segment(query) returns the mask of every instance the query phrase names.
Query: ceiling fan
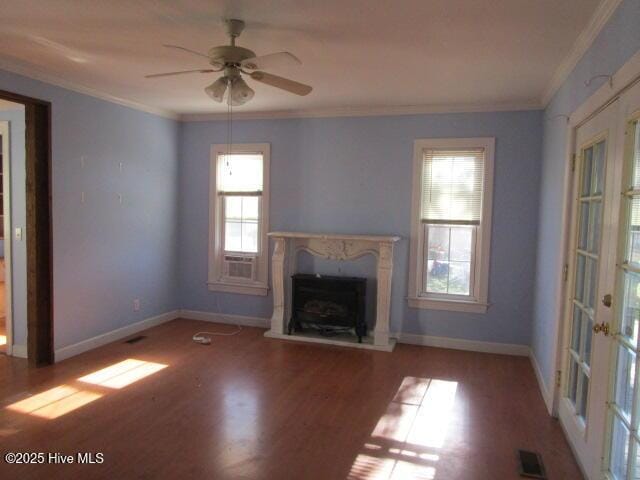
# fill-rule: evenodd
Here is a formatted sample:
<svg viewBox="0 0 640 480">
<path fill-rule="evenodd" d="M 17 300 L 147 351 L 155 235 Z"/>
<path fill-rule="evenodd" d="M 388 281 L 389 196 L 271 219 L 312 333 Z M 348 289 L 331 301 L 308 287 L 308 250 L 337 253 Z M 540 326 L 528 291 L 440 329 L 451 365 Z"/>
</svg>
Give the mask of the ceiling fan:
<svg viewBox="0 0 640 480">
<path fill-rule="evenodd" d="M 227 92 L 227 104 L 234 106 L 243 105 L 254 97 L 254 92 L 242 78 L 242 73 L 254 80 L 297 95 L 304 96 L 312 92 L 312 87 L 292 80 L 262 71 L 262 69 L 269 69 L 284 66 L 293 66 L 300 65 L 301 61 L 290 52 L 280 52 L 257 57 L 254 52 L 246 48 L 235 46 L 236 39 L 242 32 L 245 26 L 244 21 L 236 19 L 229 19 L 225 21 L 227 33 L 230 38 L 230 44 L 226 45 L 213 47 L 205 54 L 177 45 L 162 45 L 165 47 L 179 50 L 206 58 L 213 68 L 199 69 L 148 75 L 144 78 L 156 78 L 193 73 L 206 73 L 224 72 L 222 76 L 205 88 L 205 92 L 214 100 L 221 103 Z"/>
</svg>

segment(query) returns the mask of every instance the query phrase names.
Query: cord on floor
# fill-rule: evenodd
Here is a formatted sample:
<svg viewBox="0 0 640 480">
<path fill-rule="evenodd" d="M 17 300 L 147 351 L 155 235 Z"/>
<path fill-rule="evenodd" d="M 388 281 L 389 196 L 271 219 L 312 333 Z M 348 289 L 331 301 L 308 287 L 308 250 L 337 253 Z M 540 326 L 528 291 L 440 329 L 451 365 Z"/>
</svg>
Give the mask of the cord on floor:
<svg viewBox="0 0 640 480">
<path fill-rule="evenodd" d="M 231 336 L 236 335 L 242 331 L 242 327 L 240 325 L 236 325 L 236 330 L 232 332 L 209 332 L 205 331 L 201 332 L 197 332 L 192 338 L 194 342 L 199 343 L 205 345 L 209 345 L 211 342 L 211 337 L 203 335 L 220 336 Z"/>
</svg>

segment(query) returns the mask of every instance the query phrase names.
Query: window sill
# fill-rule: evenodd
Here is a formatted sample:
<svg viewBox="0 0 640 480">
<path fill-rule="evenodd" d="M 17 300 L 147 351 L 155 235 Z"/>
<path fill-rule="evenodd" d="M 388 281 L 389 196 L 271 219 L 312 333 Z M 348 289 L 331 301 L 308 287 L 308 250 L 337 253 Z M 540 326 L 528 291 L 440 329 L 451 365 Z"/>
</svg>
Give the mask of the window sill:
<svg viewBox="0 0 640 480">
<path fill-rule="evenodd" d="M 209 291 L 215 291 L 220 292 L 241 294 L 250 295 L 266 296 L 269 290 L 267 284 L 242 284 L 218 281 L 208 281 L 208 287 Z"/>
<path fill-rule="evenodd" d="M 489 306 L 487 303 L 459 300 L 444 300 L 421 297 L 409 297 L 408 300 L 409 307 L 413 308 L 439 310 L 474 313 L 486 313 Z"/>
</svg>

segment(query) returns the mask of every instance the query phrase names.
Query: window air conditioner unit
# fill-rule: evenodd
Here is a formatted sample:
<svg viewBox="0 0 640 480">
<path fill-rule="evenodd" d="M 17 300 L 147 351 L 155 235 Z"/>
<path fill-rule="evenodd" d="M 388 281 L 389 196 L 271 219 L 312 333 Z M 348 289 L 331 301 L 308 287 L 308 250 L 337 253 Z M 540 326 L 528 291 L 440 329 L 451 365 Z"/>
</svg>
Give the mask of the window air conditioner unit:
<svg viewBox="0 0 640 480">
<path fill-rule="evenodd" d="M 256 257 L 248 255 L 233 255 L 225 254 L 223 262 L 223 276 L 231 280 L 254 281 L 256 280 Z"/>
</svg>

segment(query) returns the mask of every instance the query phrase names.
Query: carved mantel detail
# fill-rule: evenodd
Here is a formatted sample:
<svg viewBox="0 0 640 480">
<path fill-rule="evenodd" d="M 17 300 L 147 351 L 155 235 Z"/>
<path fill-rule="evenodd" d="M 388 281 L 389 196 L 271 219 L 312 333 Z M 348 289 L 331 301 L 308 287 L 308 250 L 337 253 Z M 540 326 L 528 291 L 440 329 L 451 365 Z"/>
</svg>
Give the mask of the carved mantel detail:
<svg viewBox="0 0 640 480">
<path fill-rule="evenodd" d="M 348 254 L 346 250 L 346 242 L 343 240 L 338 240 L 328 239 L 322 241 L 326 257 L 330 259 L 340 260 L 344 260 L 348 258 Z"/>
<path fill-rule="evenodd" d="M 391 351 L 393 344 L 389 338 L 389 323 L 394 243 L 401 239 L 396 236 L 353 235 L 337 235 L 296 232 L 272 232 L 268 234 L 275 242 L 272 263 L 272 276 L 274 309 L 271 321 L 271 329 L 266 335 L 273 337 L 281 337 L 285 335 L 285 328 L 290 316 L 290 277 L 295 271 L 296 254 L 300 251 L 305 251 L 315 256 L 327 259 L 344 261 L 356 259 L 365 255 L 373 255 L 377 260 L 377 283 L 376 322 L 373 334 L 373 348 Z"/>
<path fill-rule="evenodd" d="M 378 256 L 378 250 L 374 248 L 366 241 L 353 241 L 338 239 L 327 239 L 315 238 L 303 239 L 297 238 L 292 240 L 295 246 L 296 251 L 303 250 L 315 256 L 327 259 L 336 260 L 353 260 L 365 255 L 370 254 L 376 257 Z"/>
</svg>

